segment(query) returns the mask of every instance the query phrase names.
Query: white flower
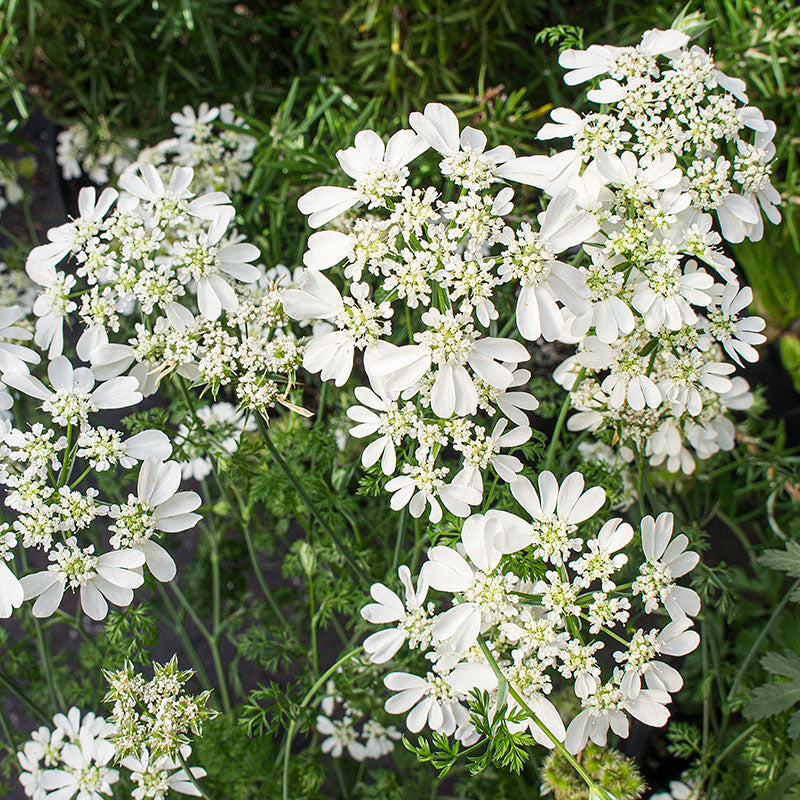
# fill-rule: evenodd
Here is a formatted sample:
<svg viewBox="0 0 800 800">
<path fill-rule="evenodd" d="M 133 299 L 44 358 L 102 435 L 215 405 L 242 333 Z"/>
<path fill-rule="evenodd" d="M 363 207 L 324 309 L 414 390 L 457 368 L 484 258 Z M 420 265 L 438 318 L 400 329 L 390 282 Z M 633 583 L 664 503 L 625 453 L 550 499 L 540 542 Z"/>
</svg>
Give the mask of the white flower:
<svg viewBox="0 0 800 800">
<path fill-rule="evenodd" d="M 675 580 L 691 571 L 699 561 L 699 554 L 687 550 L 688 538 L 681 534 L 672 539 L 674 518 L 672 512 L 663 512 L 654 520 L 652 516 L 645 516 L 641 522 L 642 545 L 646 560 L 640 567 L 638 576 L 632 587 L 634 594 L 641 594 L 647 613 L 651 613 L 663 604 L 672 619 L 679 619 L 685 616 L 696 616 L 700 610 L 700 598 L 693 589 L 676 585 Z"/>
<path fill-rule="evenodd" d="M 617 586 L 610 577 L 628 562 L 628 556 L 623 553 L 613 554 L 627 545 L 633 537 L 633 529 L 630 524 L 622 522 L 621 518 L 613 518 L 602 526 L 596 538 L 589 540 L 587 544 L 588 551 L 569 565 L 578 575 L 577 583 L 585 588 L 589 587 L 593 581 L 600 580 L 604 592 L 612 591 Z"/>
<path fill-rule="evenodd" d="M 318 732 L 327 737 L 321 742 L 321 749 L 323 753 L 328 753 L 336 758 L 340 757 L 346 748 L 351 757 L 358 762 L 363 761 L 366 756 L 366 749 L 364 745 L 357 741 L 357 734 L 353 726 L 353 720 L 349 715 L 340 720 L 332 720 L 322 715 L 317 715 L 316 726 Z"/>
<path fill-rule="evenodd" d="M 394 393 L 414 387 L 422 377 L 436 367 L 430 396 L 432 412 L 444 420 L 454 415 L 465 416 L 476 413 L 479 398 L 474 380 L 465 367 L 469 365 L 477 377 L 494 388 L 504 390 L 514 382 L 513 371 L 503 364 L 515 365 L 528 359 L 529 355 L 524 346 L 514 340 L 495 337 L 480 337 L 467 314 L 446 313 L 432 307 L 422 315 L 422 321 L 428 326 L 427 330 L 414 334 L 417 344 L 376 351 L 364 363 L 371 380 L 386 380 Z"/>
<path fill-rule="evenodd" d="M 189 189 L 194 173 L 191 168 L 176 166 L 170 176 L 169 184 L 165 186 L 156 168 L 150 164 L 140 164 L 138 168 L 139 176 L 133 171 L 127 172 L 119 178 L 119 187 L 150 206 L 170 220 L 184 211 L 191 216 L 204 220 L 225 219 L 227 224 L 235 213 L 227 195 L 222 192 L 209 192 L 191 200 L 192 193 Z"/>
<path fill-rule="evenodd" d="M 384 301 L 379 306 L 369 299 L 369 286 L 365 283 L 355 283 L 350 286 L 350 296 L 343 298 L 334 284 L 318 270 L 306 269 L 299 289 L 286 289 L 282 295 L 285 312 L 291 317 L 299 320 L 320 319 L 332 321 L 336 326 L 335 330 L 314 335 L 304 349 L 303 367 L 313 373 L 319 372 L 322 380 L 334 380 L 335 386 L 342 386 L 348 379 L 352 370 L 355 348 L 370 350 L 378 341 L 379 337 L 390 332 L 391 327 L 388 321 L 392 314 L 390 304 Z"/>
<path fill-rule="evenodd" d="M 89 414 L 99 410 L 123 408 L 136 404 L 142 400 L 137 381 L 134 377 L 117 377 L 109 379 L 94 388 L 95 378 L 91 369 L 84 367 L 74 368 L 66 356 L 58 356 L 48 364 L 48 377 L 52 388 L 48 389 L 40 380 L 26 373 L 15 373 L 7 375 L 4 380 L 8 385 L 44 402 L 42 407 L 58 424 L 84 424 Z"/>
<path fill-rule="evenodd" d="M 398 693 L 386 700 L 384 707 L 388 714 L 403 714 L 407 712 L 406 725 L 409 731 L 416 734 L 427 725 L 431 731 L 452 735 L 468 718 L 468 712 L 459 701 L 473 688 L 489 690 L 496 686 L 496 679 L 489 666 L 480 664 L 465 663 L 457 665 L 451 673 L 444 675 L 429 671 L 424 678 L 410 673 L 394 672 L 384 676 L 384 686 Z M 457 683 L 458 689 L 453 688 L 452 682 Z"/>
<path fill-rule="evenodd" d="M 614 408 L 619 408 L 626 403 L 634 410 L 641 411 L 646 405 L 653 409 L 662 404 L 663 396 L 659 387 L 648 374 L 648 357 L 641 354 L 637 348 L 635 342 L 617 341 L 614 346 L 606 344 L 596 337 L 590 336 L 583 341 L 585 349 L 577 354 L 576 360 L 579 365 L 595 370 L 610 370 L 610 374 L 604 378 L 601 384 L 602 390 L 608 394 L 608 404 Z"/>
<path fill-rule="evenodd" d="M 761 317 L 753 316 L 740 318 L 739 314 L 753 302 L 753 293 L 750 287 L 739 288 L 738 282 L 734 281 L 726 284 L 721 293 L 715 292 L 714 304 L 708 308 L 707 320 L 703 322 L 703 327 L 711 337 L 720 343 L 728 355 L 741 367 L 741 359 L 750 362 L 758 361 L 758 353 L 753 346 L 766 342 L 766 336 L 760 332 L 767 326 Z"/>
<path fill-rule="evenodd" d="M 367 758 L 377 759 L 389 754 L 394 750 L 394 742 L 401 739 L 402 734 L 392 725 L 384 726 L 374 720 L 370 719 L 363 724 L 362 729 L 362 739 L 366 742 L 365 747 L 365 754 Z"/>
<path fill-rule="evenodd" d="M 8 341 L 9 339 L 26 340 L 31 338 L 31 333 L 24 328 L 14 324 L 24 317 L 24 311 L 18 306 L 13 306 L 0 309 L 0 379 L 4 373 L 16 371 L 27 371 L 27 364 L 37 364 L 40 360 L 39 355 L 28 348 Z"/>
<path fill-rule="evenodd" d="M 50 243 L 35 247 L 29 254 L 26 265 L 26 271 L 33 281 L 44 287 L 50 286 L 55 267 L 69 254 L 77 252 L 94 239 L 101 231 L 101 222 L 119 195 L 113 188 L 105 188 L 98 199 L 95 187 L 83 187 L 78 195 L 79 216 L 73 221 L 51 229 L 46 233 Z"/>
<path fill-rule="evenodd" d="M 469 517 L 462 525 L 461 542 L 469 561 L 457 551 L 448 547 L 438 546 L 429 549 L 428 558 L 420 572 L 420 577 L 433 589 L 461 595 L 463 600 L 435 618 L 432 628 L 433 639 L 447 644 L 457 653 L 462 653 L 474 644 L 483 626 L 505 616 L 517 600 L 511 593 L 517 581 L 514 575 L 507 576 L 495 571 L 503 553 L 495 544 L 502 530 L 503 522 L 512 515 L 490 512 L 486 515 L 477 514 Z"/>
<path fill-rule="evenodd" d="M 172 461 L 163 461 L 156 456 L 150 456 L 142 462 L 138 478 L 136 495 L 129 495 L 126 503 L 112 506 L 109 515 L 115 522 L 108 528 L 114 534 L 110 540 L 114 548 L 131 548 L 141 552 L 151 572 L 159 581 L 167 582 L 173 579 L 176 573 L 174 559 L 152 538 L 159 532 L 180 532 L 194 527 L 202 517 L 192 511 L 199 507 L 201 500 L 197 492 L 187 491 L 179 492 L 181 477 L 180 465 Z"/>
<path fill-rule="evenodd" d="M 118 771 L 107 766 L 114 759 L 115 751 L 112 743 L 103 738 L 96 738 L 87 728 L 82 728 L 77 742 L 65 744 L 60 756 L 65 768 L 47 770 L 40 775 L 39 784 L 46 792 L 45 796 L 46 800 L 69 800 L 77 795 L 78 800 L 102 800 L 113 793 L 112 786 L 119 778 Z"/>
<path fill-rule="evenodd" d="M 643 316 L 646 329 L 653 334 L 665 327 L 671 330 L 678 330 L 685 325 L 692 325 L 697 321 L 697 317 L 691 305 L 707 306 L 711 301 L 711 297 L 707 292 L 714 284 L 713 278 L 701 269 L 683 271 L 675 264 L 664 263 L 654 265 L 645 271 L 643 280 L 637 289 L 631 303 Z M 696 262 L 689 262 L 690 266 Z"/>
<path fill-rule="evenodd" d="M 191 105 L 183 105 L 181 112 L 174 112 L 169 116 L 174 125 L 176 134 L 181 137 L 192 138 L 196 137 L 203 138 L 207 133 L 210 125 L 219 115 L 220 111 L 219 107 L 210 107 L 207 102 L 202 102 L 196 112 Z"/>
<path fill-rule="evenodd" d="M 610 259 L 600 250 L 583 246 L 592 259 L 591 265 L 581 268 L 589 293 L 588 310 L 575 316 L 567 308 L 564 312 L 567 333 L 558 338 L 566 342 L 580 342 L 593 326 L 597 337 L 604 344 L 612 344 L 622 335 L 626 335 L 632 332 L 635 326 L 635 317 L 628 303 L 621 297 L 625 284 L 625 276 L 614 268 L 618 266 L 616 258 Z"/>
<path fill-rule="evenodd" d="M 531 439 L 532 431 L 528 426 L 518 426 L 505 433 L 508 420 L 500 419 L 495 425 L 491 434 L 458 446 L 457 449 L 463 453 L 466 463 L 458 474 L 457 478 L 483 493 L 483 483 L 482 472 L 490 466 L 503 481 L 510 482 L 514 480 L 523 467 L 523 463 L 517 457 L 499 452 L 502 448 L 517 447 Z"/>
<path fill-rule="evenodd" d="M 560 487 L 553 473 L 544 470 L 538 477 L 539 494 L 527 478 L 521 476 L 511 483 L 512 494 L 531 517 L 531 525 L 518 542 L 518 549 L 524 546 L 531 546 L 535 556 L 556 565 L 563 564 L 571 551 L 579 548 L 583 541 L 573 536 L 579 524 L 594 515 L 606 501 L 605 491 L 600 487 L 593 487 L 584 492 L 584 476 L 576 471 L 566 477 Z"/>
<path fill-rule="evenodd" d="M 386 198 L 399 194 L 405 184 L 408 163 L 427 149 L 427 145 L 410 130 L 397 131 L 386 146 L 378 134 L 370 130 L 363 130 L 356 135 L 354 146 L 337 152 L 337 157 L 344 171 L 354 179 L 354 188 L 327 186 L 316 187 L 303 195 L 297 202 L 300 212 L 309 216 L 308 223 L 312 228 L 317 228 L 329 222 L 359 202 L 366 202 L 370 208 L 384 204 Z"/>
<path fill-rule="evenodd" d="M 552 199 L 543 213 L 539 215 L 540 230 L 535 233 L 527 223 L 523 223 L 515 237 L 509 228 L 506 241 L 507 248 L 497 273 L 506 281 L 517 280 L 521 286 L 516 308 L 517 326 L 524 339 L 535 340 L 542 336 L 549 341 L 555 340 L 563 330 L 563 317 L 556 302 L 564 303 L 575 315 L 586 312 L 588 293 L 584 276 L 575 268 L 556 259 L 556 255 L 585 241 L 597 231 L 597 223 L 593 216 L 577 208 L 577 193 L 568 189 Z"/>
<path fill-rule="evenodd" d="M 123 767 L 130 771 L 132 780 L 136 786 L 132 792 L 132 800 L 164 800 L 170 791 L 193 796 L 200 796 L 200 792 L 194 785 L 183 767 L 167 755 L 154 758 L 144 749 L 139 756 L 127 756 L 120 762 Z M 196 780 L 205 776 L 207 771 L 200 767 L 190 767 L 191 774 Z M 192 750 L 185 745 L 180 751 L 186 759 Z"/>
<path fill-rule="evenodd" d="M 382 472 L 386 475 L 392 475 L 396 467 L 396 448 L 413 429 L 416 418 L 413 407 L 402 407 L 396 402 L 384 399 L 367 387 L 360 386 L 355 388 L 355 397 L 362 405 L 351 406 L 347 411 L 347 416 L 357 424 L 349 430 L 350 435 L 356 438 L 362 438 L 380 433 L 379 437 L 370 443 L 363 451 L 361 462 L 366 469 L 380 460 Z"/>
<path fill-rule="evenodd" d="M 452 110 L 440 103 L 428 103 L 423 112 L 412 112 L 409 117 L 410 125 L 425 143 L 444 156 L 440 166 L 443 175 L 466 188 L 475 190 L 487 188 L 497 179 L 497 167 L 514 158 L 514 152 L 510 147 L 502 145 L 486 151 L 487 138 L 482 132 L 468 126 L 459 134 L 458 119 Z"/>
<path fill-rule="evenodd" d="M 186 277 L 195 280 L 199 312 L 208 319 L 217 319 L 223 311 L 232 312 L 238 308 L 239 299 L 228 278 L 250 284 L 261 278 L 261 271 L 250 263 L 261 256 L 258 248 L 251 244 L 241 242 L 218 246 L 228 224 L 228 217 L 221 216 L 213 221 L 207 233 L 185 243 L 179 243 L 178 250 L 181 266 Z"/>
<path fill-rule="evenodd" d="M 133 598 L 133 589 L 142 585 L 143 578 L 139 569 L 144 563 L 143 553 L 130 549 L 110 552 L 95 557 L 93 545 L 83 549 L 78 548 L 75 537 L 70 537 L 64 546 L 58 542 L 49 554 L 50 564 L 47 570 L 24 576 L 20 580 L 26 600 L 36 598 L 31 612 L 37 617 L 50 617 L 60 605 L 67 584 L 72 589 L 80 588 L 81 607 L 88 616 L 96 620 L 104 619 L 108 611 L 107 600 L 121 607 L 129 605 Z"/>
<path fill-rule="evenodd" d="M 392 493 L 390 507 L 396 511 L 408 505 L 411 515 L 416 518 L 421 516 L 427 505 L 430 509 L 429 516 L 431 522 L 439 522 L 442 517 L 441 501 L 450 512 L 459 517 L 469 516 L 471 506 L 481 502 L 482 496 L 478 490 L 455 479 L 448 485 L 444 480 L 448 468 L 436 468 L 429 460 L 425 460 L 418 465 L 403 464 L 403 474 L 388 481 L 385 488 Z"/>
<path fill-rule="evenodd" d="M 678 417 L 685 409 L 692 416 L 697 416 L 703 410 L 703 396 L 700 387 L 705 387 L 715 393 L 721 395 L 729 391 L 733 385 L 727 376 L 735 371 L 734 365 L 724 362 L 709 361 L 700 351 L 691 350 L 670 358 L 667 375 L 659 384 L 659 390 L 670 403 L 674 414 Z"/>
<path fill-rule="evenodd" d="M 655 658 L 659 655 L 682 656 L 696 649 L 700 642 L 700 636 L 694 631 L 687 630 L 694 624 L 687 616 L 670 621 L 662 631 L 652 630 L 647 634 L 640 630 L 635 633 L 626 651 L 615 651 L 614 659 L 623 666 L 624 673 L 620 683 L 621 690 L 627 697 L 634 698 L 638 696 L 641 690 L 641 677 L 644 676 L 647 687 L 670 693 L 678 692 L 683 687 L 683 680 L 679 672 L 673 667 Z"/>
<path fill-rule="evenodd" d="M 663 727 L 669 718 L 669 712 L 666 706 L 671 700 L 670 695 L 660 690 L 642 689 L 636 698 L 626 698 L 620 689 L 614 684 L 605 684 L 581 701 L 584 708 L 572 721 L 567 728 L 565 740 L 566 748 L 573 754 L 582 751 L 589 739 L 601 747 L 606 746 L 608 727 L 621 738 L 627 738 L 629 731 L 629 723 L 625 712 L 651 727 Z"/>
<path fill-rule="evenodd" d="M 0 618 L 10 618 L 13 609 L 20 607 L 24 599 L 24 593 L 23 588 L 20 582 L 8 566 L 0 559 Z"/>
<path fill-rule="evenodd" d="M 426 649 L 431 642 L 430 621 L 430 611 L 423 605 L 429 588 L 422 575 L 415 590 L 408 566 L 403 565 L 398 568 L 398 574 L 405 588 L 405 602 L 401 601 L 397 594 L 380 583 L 374 583 L 369 592 L 376 602 L 368 604 L 361 609 L 361 616 L 367 621 L 374 624 L 397 622 L 397 627 L 384 629 L 370 635 L 364 642 L 364 648 L 373 663 L 384 663 L 392 658 L 406 641 L 410 648 Z"/>
</svg>

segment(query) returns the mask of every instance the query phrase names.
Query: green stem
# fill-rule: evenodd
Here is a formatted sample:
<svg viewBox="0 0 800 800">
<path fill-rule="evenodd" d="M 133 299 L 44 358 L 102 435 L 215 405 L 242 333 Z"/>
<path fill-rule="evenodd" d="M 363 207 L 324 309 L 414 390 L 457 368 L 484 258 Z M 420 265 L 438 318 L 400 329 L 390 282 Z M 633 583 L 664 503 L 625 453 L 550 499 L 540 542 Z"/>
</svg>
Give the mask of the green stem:
<svg viewBox="0 0 800 800">
<path fill-rule="evenodd" d="M 45 724 L 49 724 L 50 720 L 45 711 L 32 700 L 8 678 L 0 671 L 0 683 L 4 686 L 21 702 L 25 705 Z"/>
<path fill-rule="evenodd" d="M 546 453 L 544 465 L 544 470 L 550 470 L 555 454 L 555 450 L 562 433 L 570 406 L 571 395 L 579 385 L 583 379 L 585 372 L 585 368 L 581 368 L 571 389 L 567 392 L 562 404 L 556 421 L 556 425 L 553 433 Z"/>
<path fill-rule="evenodd" d="M 595 789 L 601 797 L 605 795 L 604 790 L 596 784 L 591 777 L 572 754 L 568 751 L 562 741 L 548 729 L 513 686 L 508 682 L 483 638 L 479 636 L 478 643 L 491 668 L 495 673 L 500 683 L 506 683 L 509 693 L 515 700 L 528 714 L 531 720 L 540 728 L 551 741 L 558 752 L 573 768 L 584 781 L 590 790 Z"/>
<path fill-rule="evenodd" d="M 396 574 L 400 560 L 400 555 L 405 536 L 407 517 L 407 507 L 403 507 L 400 512 L 398 521 L 395 544 L 392 563 L 392 575 Z"/>
<path fill-rule="evenodd" d="M 738 686 L 741 681 L 748 666 L 754 657 L 764 639 L 780 613 L 800 587 L 800 577 L 792 585 L 788 592 L 784 594 L 781 600 L 774 610 L 766 623 L 762 628 L 759 634 L 742 662 L 736 675 L 726 698 L 727 702 L 730 703 Z"/>
<path fill-rule="evenodd" d="M 313 698 L 319 689 L 338 668 L 363 650 L 361 645 L 341 657 L 319 677 L 306 694 L 300 704 L 299 709 L 305 708 Z M 282 784 L 282 800 L 288 800 L 289 796 L 288 791 L 289 768 L 292 743 L 296 729 L 296 722 L 294 718 L 290 723 L 287 733 L 287 738 L 284 749 Z"/>
<path fill-rule="evenodd" d="M 312 575 L 309 571 L 308 575 L 309 589 L 309 609 L 311 630 L 312 664 L 315 676 L 319 673 L 317 633 L 317 623 L 314 592 L 314 584 Z"/>
<path fill-rule="evenodd" d="M 630 644 L 626 640 L 608 628 L 604 626 L 601 627 L 602 632 L 606 634 L 614 639 L 623 645 L 627 648 Z M 586 621 L 591 621 L 586 613 L 580 613 L 580 617 Z"/>
<path fill-rule="evenodd" d="M 40 623 L 37 618 L 31 616 L 36 636 L 37 648 L 45 675 L 47 685 L 55 705 L 59 711 L 65 712 L 66 708 L 63 697 L 59 688 L 54 679 L 49 654 L 45 644 Z"/>
<path fill-rule="evenodd" d="M 172 629 L 181 643 L 185 653 L 190 660 L 204 690 L 212 689 L 213 687 L 202 661 L 186 632 L 183 622 L 183 618 L 179 616 L 169 597 L 161 584 L 159 582 L 158 589 L 170 618 L 169 620 L 162 614 L 158 614 Z"/>
<path fill-rule="evenodd" d="M 255 416 L 261 436 L 275 462 L 279 465 L 300 497 L 307 506 L 313 517 L 339 550 L 357 581 L 362 586 L 366 585 L 365 577 L 341 539 L 331 528 L 308 495 L 300 482 L 271 439 L 267 423 L 262 415 L 256 414 Z"/>
<path fill-rule="evenodd" d="M 197 791 L 199 795 L 207 800 L 214 800 L 201 786 L 192 773 L 190 767 L 182 753 L 178 750 L 178 760 L 191 783 Z"/>
<path fill-rule="evenodd" d="M 211 651 L 212 659 L 215 669 L 222 706 L 225 715 L 231 713 L 231 703 L 227 685 L 227 681 L 219 650 L 217 631 L 211 633 L 189 603 L 175 582 L 168 584 L 181 605 L 187 612 L 206 640 Z"/>
</svg>

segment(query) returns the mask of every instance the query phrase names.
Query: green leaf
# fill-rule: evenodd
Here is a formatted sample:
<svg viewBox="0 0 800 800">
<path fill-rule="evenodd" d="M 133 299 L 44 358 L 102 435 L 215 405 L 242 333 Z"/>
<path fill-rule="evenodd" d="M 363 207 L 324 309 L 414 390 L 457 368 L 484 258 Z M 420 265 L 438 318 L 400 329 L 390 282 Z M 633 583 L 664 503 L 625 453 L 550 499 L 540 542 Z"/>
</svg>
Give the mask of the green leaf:
<svg viewBox="0 0 800 800">
<path fill-rule="evenodd" d="M 758 720 L 774 716 L 790 708 L 800 701 L 800 654 L 785 649 L 783 654 L 772 652 L 765 655 L 761 660 L 761 664 L 768 672 L 789 679 L 784 681 L 776 681 L 756 688 L 751 699 L 745 704 L 744 711 L 748 718 Z M 800 734 L 800 722 L 793 717 L 790 727 L 790 735 Z"/>
<path fill-rule="evenodd" d="M 788 541 L 785 550 L 767 550 L 760 556 L 759 561 L 763 565 L 786 573 L 793 577 L 800 577 L 800 542 Z"/>
</svg>

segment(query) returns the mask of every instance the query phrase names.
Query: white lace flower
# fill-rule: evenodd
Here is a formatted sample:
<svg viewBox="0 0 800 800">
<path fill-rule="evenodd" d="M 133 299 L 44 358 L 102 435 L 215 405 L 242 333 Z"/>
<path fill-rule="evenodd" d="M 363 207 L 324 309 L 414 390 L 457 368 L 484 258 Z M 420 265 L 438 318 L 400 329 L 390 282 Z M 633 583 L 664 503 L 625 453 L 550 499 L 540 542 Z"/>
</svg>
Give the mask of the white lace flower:
<svg viewBox="0 0 800 800">
<path fill-rule="evenodd" d="M 530 524 L 518 546 L 531 546 L 535 556 L 556 565 L 563 564 L 569 556 L 570 551 L 575 550 L 582 544 L 582 540 L 574 536 L 578 524 L 592 517 L 606 501 L 605 491 L 600 487 L 593 487 L 584 492 L 584 476 L 577 472 L 572 473 L 559 485 L 553 473 L 544 470 L 538 477 L 539 494 L 527 478 L 521 476 L 511 483 L 511 493 L 532 518 Z"/>
<path fill-rule="evenodd" d="M 364 648 L 373 663 L 384 663 L 392 658 L 406 641 L 410 648 L 427 649 L 431 641 L 430 607 L 424 605 L 429 587 L 421 575 L 415 590 L 408 566 L 401 565 L 397 571 L 405 590 L 405 601 L 401 601 L 397 594 L 380 583 L 374 583 L 369 592 L 376 602 L 368 604 L 361 609 L 361 616 L 370 623 L 377 624 L 397 622 L 397 627 L 384 629 L 368 636 L 364 643 Z"/>
<path fill-rule="evenodd" d="M 412 112 L 409 117 L 410 125 L 424 142 L 445 157 L 440 164 L 441 173 L 466 189 L 476 190 L 488 188 L 497 178 L 497 168 L 514 157 L 514 152 L 510 147 L 503 145 L 485 151 L 487 140 L 484 133 L 468 126 L 459 134 L 458 119 L 452 110 L 440 103 L 428 103 L 423 112 Z"/>
<path fill-rule="evenodd" d="M 638 576 L 632 587 L 634 594 L 641 594 L 647 613 L 651 613 L 663 604 L 672 619 L 679 619 L 685 616 L 696 616 L 700 610 L 700 599 L 696 592 L 688 587 L 678 586 L 675 581 L 693 569 L 699 561 L 699 554 L 687 550 L 688 538 L 682 534 L 672 538 L 674 518 L 672 512 L 663 512 L 655 520 L 650 516 L 643 517 L 641 524 L 642 544 L 646 561 L 640 566 Z"/>
<path fill-rule="evenodd" d="M 35 617 L 50 617 L 59 606 L 66 588 L 80 589 L 81 607 L 88 616 L 96 620 L 104 619 L 108 612 L 108 601 L 122 607 L 129 605 L 133 598 L 133 590 L 143 583 L 140 567 L 144 564 L 144 554 L 131 549 L 115 551 L 96 556 L 92 545 L 82 549 L 78 547 L 75 537 L 70 537 L 65 544 L 57 543 L 49 554 L 50 564 L 47 570 L 24 576 L 20 579 L 26 600 L 37 598 L 31 611 Z"/>
<path fill-rule="evenodd" d="M 195 491 L 178 491 L 181 479 L 181 466 L 173 461 L 162 461 L 158 456 L 150 456 L 142 462 L 138 478 L 136 495 L 130 494 L 125 503 L 111 507 L 109 515 L 114 521 L 108 530 L 113 533 L 110 544 L 116 549 L 133 549 L 141 552 L 149 570 L 159 581 L 167 582 L 173 579 L 176 573 L 175 562 L 164 548 L 154 540 L 158 532 L 169 533 L 184 531 L 194 527 L 202 517 L 193 511 L 200 506 L 201 498 Z"/>
</svg>

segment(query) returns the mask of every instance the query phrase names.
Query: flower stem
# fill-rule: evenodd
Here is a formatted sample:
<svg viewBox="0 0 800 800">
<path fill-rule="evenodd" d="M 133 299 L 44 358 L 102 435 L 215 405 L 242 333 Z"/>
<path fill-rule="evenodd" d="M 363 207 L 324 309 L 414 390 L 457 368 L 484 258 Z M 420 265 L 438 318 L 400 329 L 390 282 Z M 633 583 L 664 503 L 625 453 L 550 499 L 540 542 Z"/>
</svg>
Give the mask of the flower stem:
<svg viewBox="0 0 800 800">
<path fill-rule="evenodd" d="M 575 757 L 566 748 L 559 738 L 551 732 L 533 711 L 515 688 L 509 683 L 482 637 L 479 637 L 478 642 L 480 647 L 490 666 L 500 682 L 506 683 L 509 693 L 515 700 L 528 714 L 530 718 L 544 733 L 551 741 L 558 752 L 573 768 L 591 790 L 595 790 L 602 797 L 606 795 L 603 789 L 597 785 Z"/>
<path fill-rule="evenodd" d="M 66 708 L 63 697 L 58 686 L 54 680 L 49 653 L 45 644 L 39 620 L 31 615 L 32 622 L 35 630 L 37 647 L 45 676 L 47 685 L 56 707 L 60 711 L 65 712 Z"/>
<path fill-rule="evenodd" d="M 581 368 L 576 380 L 571 389 L 567 391 L 558 415 L 554 431 L 547 449 L 544 464 L 544 470 L 550 470 L 555 456 L 556 448 L 562 434 L 566 419 L 570 406 L 571 395 L 580 384 L 585 374 L 585 368 Z"/>
<path fill-rule="evenodd" d="M 300 704 L 299 709 L 305 708 L 313 698 L 318 690 L 339 667 L 363 650 L 361 645 L 340 658 L 319 677 L 306 694 Z M 294 718 L 290 723 L 287 733 L 287 738 L 284 747 L 282 782 L 282 800 L 289 800 L 289 769 L 292 743 L 296 729 L 296 722 Z"/>
<path fill-rule="evenodd" d="M 182 753 L 178 750 L 178 760 L 192 785 L 196 789 L 200 796 L 208 800 L 214 800 L 201 786 L 192 773 L 190 767 Z"/>
</svg>

